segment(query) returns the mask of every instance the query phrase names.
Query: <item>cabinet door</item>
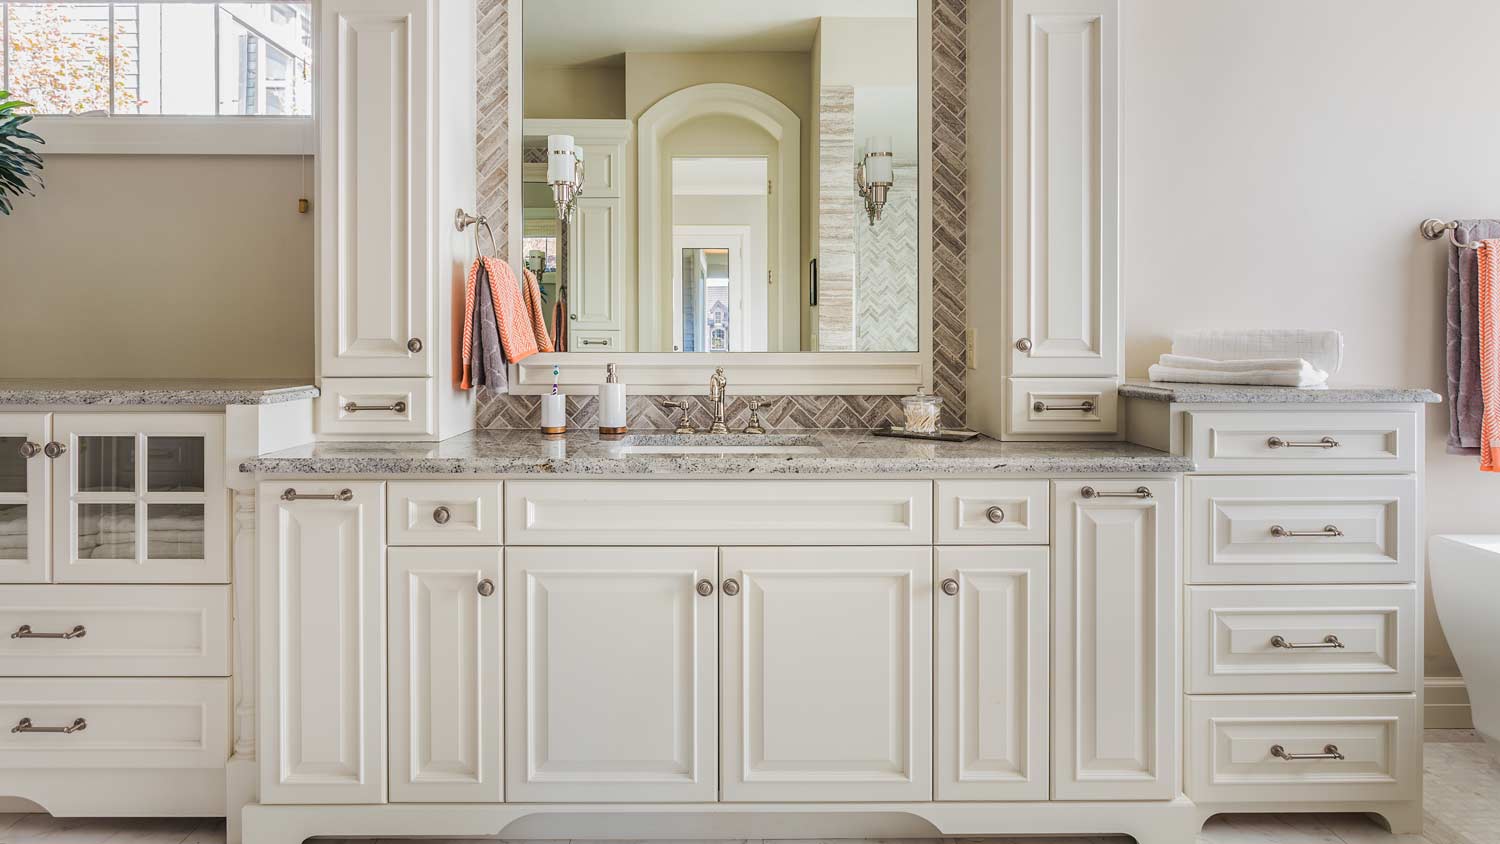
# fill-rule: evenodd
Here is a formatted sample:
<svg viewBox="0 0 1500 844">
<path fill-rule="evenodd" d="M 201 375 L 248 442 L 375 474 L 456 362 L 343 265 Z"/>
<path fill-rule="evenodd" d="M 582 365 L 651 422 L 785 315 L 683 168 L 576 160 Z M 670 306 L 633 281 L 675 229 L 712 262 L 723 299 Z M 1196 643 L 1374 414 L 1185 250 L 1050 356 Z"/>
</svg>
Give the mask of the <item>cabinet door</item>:
<svg viewBox="0 0 1500 844">
<path fill-rule="evenodd" d="M 386 728 L 384 524 L 383 483 L 298 480 L 262 483 L 259 494 L 259 726 L 261 762 L 260 802 L 272 804 L 327 804 L 384 803 L 386 798 Z"/>
<path fill-rule="evenodd" d="M 936 800 L 1046 800 L 1048 796 L 1049 672 L 1049 549 L 1045 547 L 946 547 L 937 549 L 936 630 Z"/>
<path fill-rule="evenodd" d="M 227 497 L 224 478 L 224 416 L 216 414 L 57 414 L 53 420 L 53 440 L 65 450 L 54 463 L 54 579 L 59 582 L 228 583 Z"/>
<path fill-rule="evenodd" d="M 558 548 L 508 548 L 506 562 L 507 800 L 511 802 L 707 802 L 716 799 L 716 626 L 716 551 L 704 548 Z"/>
<path fill-rule="evenodd" d="M 49 462 L 40 450 L 50 441 L 50 416 L 46 414 L 0 414 L 0 583 L 45 583 L 50 577 L 50 546 L 47 525 L 50 485 Z"/>
<path fill-rule="evenodd" d="M 1132 800 L 1170 799 L 1175 792 L 1177 755 L 1174 751 L 1178 692 L 1177 627 L 1178 614 L 1177 531 L 1178 494 L 1174 480 L 1104 479 L 1055 482 L 1054 661 L 1053 799 Z"/>
<path fill-rule="evenodd" d="M 723 799 L 727 801 L 926 801 L 932 798 L 931 643 L 931 548 L 722 548 L 722 616 Z"/>
<path fill-rule="evenodd" d="M 1119 299 L 1119 139 L 1118 0 L 1015 0 L 1012 7 L 1010 238 L 1013 349 L 1011 375 L 1025 377 L 1074 376 L 1117 376 L 1120 370 Z"/>
<path fill-rule="evenodd" d="M 322 0 L 319 15 L 319 209 L 320 371 L 323 376 L 391 377 L 431 375 L 436 339 L 431 333 L 429 240 L 438 220 L 429 212 L 431 135 L 429 0 Z"/>
<path fill-rule="evenodd" d="M 390 799 L 394 802 L 500 802 L 503 798 L 501 760 L 501 551 L 497 548 L 391 548 L 388 561 L 390 670 Z"/>
<path fill-rule="evenodd" d="M 570 283 L 568 297 L 572 327 L 584 330 L 623 330 L 623 201 L 618 198 L 584 197 L 579 198 L 570 234 L 568 275 Z"/>
</svg>

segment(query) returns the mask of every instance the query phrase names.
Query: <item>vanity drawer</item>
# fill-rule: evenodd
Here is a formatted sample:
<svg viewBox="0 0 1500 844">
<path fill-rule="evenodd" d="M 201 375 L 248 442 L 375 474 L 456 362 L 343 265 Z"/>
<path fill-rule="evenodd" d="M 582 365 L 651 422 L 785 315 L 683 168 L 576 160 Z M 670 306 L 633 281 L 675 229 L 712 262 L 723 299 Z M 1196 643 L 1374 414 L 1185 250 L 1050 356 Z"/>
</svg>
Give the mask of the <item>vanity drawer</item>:
<svg viewBox="0 0 1500 844">
<path fill-rule="evenodd" d="M 317 399 L 319 432 L 324 434 L 364 438 L 384 436 L 429 435 L 435 433 L 435 417 L 433 399 L 434 380 L 426 378 L 324 378 L 320 384 L 321 396 Z"/>
<path fill-rule="evenodd" d="M 230 600 L 228 586 L 99 586 L 37 585 L 0 587 L 0 676 L 229 676 Z"/>
<path fill-rule="evenodd" d="M 84 678 L 50 679 L 9 679 L 0 685 L 0 754 L 8 768 L 222 768 L 227 758 L 229 745 L 229 680 L 225 678 Z M 27 718 L 30 728 L 17 732 Z M 49 731 L 79 726 L 71 732 Z"/>
<path fill-rule="evenodd" d="M 932 483 L 925 481 L 691 481 L 605 480 L 597 481 L 513 481 L 506 484 L 505 536 L 510 545 L 930 545 L 932 541 Z"/>
<path fill-rule="evenodd" d="M 623 346 L 623 332 L 604 330 L 571 330 L 568 335 L 568 352 L 599 352 L 620 351 Z"/>
<path fill-rule="evenodd" d="M 1241 473 L 1340 473 L 1363 472 L 1403 473 L 1416 471 L 1417 419 L 1413 411 L 1275 411 L 1190 411 L 1184 414 L 1183 444 L 1187 455 L 1196 461 L 1198 473 L 1232 472 Z"/>
<path fill-rule="evenodd" d="M 1414 477 L 1257 476 L 1253 477 L 1188 477 L 1187 545 L 1190 561 L 1190 583 L 1414 583 L 1416 570 L 1417 481 Z"/>
<path fill-rule="evenodd" d="M 992 544 L 999 545 L 1048 544 L 1050 535 L 1050 482 L 1044 481 L 953 480 L 936 482 L 937 515 L 936 522 L 938 544 Z"/>
<path fill-rule="evenodd" d="M 1421 738 L 1414 695 L 1265 695 L 1189 697 L 1187 721 L 1188 761 L 1187 796 L 1197 802 L 1316 802 L 1412 800 L 1419 796 L 1421 771 Z M 1321 754 L 1331 746 L 1344 758 L 1288 760 L 1272 754 L 1275 747 L 1291 755 Z"/>
<path fill-rule="evenodd" d="M 502 543 L 501 513 L 502 491 L 501 483 L 476 481 L 454 482 L 421 481 L 405 482 L 393 481 L 388 484 L 387 507 L 388 544 L 394 546 L 494 546 Z"/>
<path fill-rule="evenodd" d="M 1413 585 L 1397 586 L 1281 586 L 1261 587 L 1201 586 L 1189 588 L 1188 693 L 1265 693 L 1412 692 L 1416 690 L 1416 591 Z"/>
<path fill-rule="evenodd" d="M 1011 378 L 1009 382 L 1008 432 L 1016 434 L 1081 434 L 1112 435 L 1118 432 L 1117 398 L 1117 381 L 1112 379 L 1068 378 L 1055 379 Z"/>
</svg>

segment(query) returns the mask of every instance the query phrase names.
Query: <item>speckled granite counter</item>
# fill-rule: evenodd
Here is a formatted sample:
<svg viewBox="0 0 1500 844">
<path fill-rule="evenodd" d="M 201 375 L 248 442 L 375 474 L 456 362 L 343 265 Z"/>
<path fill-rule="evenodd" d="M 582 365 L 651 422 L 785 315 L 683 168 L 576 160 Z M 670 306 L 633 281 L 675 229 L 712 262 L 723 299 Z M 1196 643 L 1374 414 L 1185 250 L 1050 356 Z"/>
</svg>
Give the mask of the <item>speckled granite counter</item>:
<svg viewBox="0 0 1500 844">
<path fill-rule="evenodd" d="M 1336 386 L 1317 388 L 1303 388 L 1237 385 L 1219 385 L 1129 380 L 1120 385 L 1119 397 L 1153 401 L 1183 403 L 1257 403 L 1280 404 L 1317 403 L 1440 403 L 1443 399 L 1438 393 L 1422 388 L 1404 388 L 1369 386 Z"/>
<path fill-rule="evenodd" d="M 275 453 L 241 463 L 241 471 L 268 474 L 383 475 L 401 474 L 694 475 L 746 476 L 909 474 L 1046 474 L 1178 473 L 1192 470 L 1191 460 L 1128 443 L 1003 443 L 984 437 L 965 443 L 931 442 L 871 436 L 870 432 L 834 431 L 725 436 L 695 435 L 678 436 L 661 432 L 639 432 L 621 440 L 602 440 L 592 432 L 576 432 L 561 440 L 548 440 L 531 431 L 478 431 L 437 443 L 318 443 Z M 717 452 L 687 454 L 671 450 L 684 444 Z M 786 448 L 784 453 L 744 453 L 744 448 Z"/>
<path fill-rule="evenodd" d="M 0 379 L 0 405 L 113 406 L 193 406 L 266 405 L 313 398 L 319 394 L 315 386 L 294 381 L 259 379 Z"/>
</svg>

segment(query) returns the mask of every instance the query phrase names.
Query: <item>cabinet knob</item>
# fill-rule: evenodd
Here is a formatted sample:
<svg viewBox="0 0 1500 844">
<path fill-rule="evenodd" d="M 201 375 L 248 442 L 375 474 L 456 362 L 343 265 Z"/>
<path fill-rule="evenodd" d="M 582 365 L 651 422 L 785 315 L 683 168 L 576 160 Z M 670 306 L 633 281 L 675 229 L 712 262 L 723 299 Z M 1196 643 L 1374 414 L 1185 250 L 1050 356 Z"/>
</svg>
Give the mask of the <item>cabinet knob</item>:
<svg viewBox="0 0 1500 844">
<path fill-rule="evenodd" d="M 38 443 L 30 441 L 25 441 L 20 445 L 19 452 L 23 459 L 30 459 L 42 453 L 43 449 L 42 445 Z"/>
<path fill-rule="evenodd" d="M 1021 352 L 1029 352 L 1032 348 L 1032 342 L 1027 338 L 1021 338 L 1015 342 L 1015 348 Z"/>
<path fill-rule="evenodd" d="M 1000 523 L 1004 521 L 1005 517 L 1005 512 L 1000 506 L 989 506 L 985 512 L 986 518 L 992 523 Z"/>
<path fill-rule="evenodd" d="M 421 352 L 424 347 L 422 340 L 414 337 L 408 340 L 407 345 L 408 351 L 414 354 Z"/>
<path fill-rule="evenodd" d="M 451 512 L 446 506 L 438 506 L 433 512 L 432 518 L 438 525 L 445 525 L 451 520 Z"/>
<path fill-rule="evenodd" d="M 723 593 L 727 596 L 732 597 L 740 593 L 740 585 L 735 579 L 731 578 L 725 580 L 722 586 Z"/>
<path fill-rule="evenodd" d="M 707 597 L 713 594 L 714 590 L 714 585 L 712 581 L 706 578 L 700 580 L 696 585 L 696 591 L 700 596 Z"/>
<path fill-rule="evenodd" d="M 953 578 L 946 578 L 941 583 L 941 589 L 943 593 L 949 596 L 957 595 L 960 590 L 960 586 L 957 580 Z"/>
<path fill-rule="evenodd" d="M 487 578 L 480 581 L 477 585 L 477 590 L 478 594 L 484 597 L 490 597 L 495 593 L 496 589 L 495 583 L 490 579 Z"/>
<path fill-rule="evenodd" d="M 45 456 L 51 459 L 55 459 L 61 456 L 67 452 L 67 446 L 63 443 L 54 441 L 48 443 L 43 449 Z"/>
</svg>

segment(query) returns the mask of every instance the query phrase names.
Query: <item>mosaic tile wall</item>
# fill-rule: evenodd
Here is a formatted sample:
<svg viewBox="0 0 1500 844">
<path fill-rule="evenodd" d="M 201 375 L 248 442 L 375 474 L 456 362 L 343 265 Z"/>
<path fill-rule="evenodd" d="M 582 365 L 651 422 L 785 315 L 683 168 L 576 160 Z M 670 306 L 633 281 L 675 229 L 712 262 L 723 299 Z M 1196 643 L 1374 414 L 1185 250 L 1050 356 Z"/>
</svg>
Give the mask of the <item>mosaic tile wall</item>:
<svg viewBox="0 0 1500 844">
<path fill-rule="evenodd" d="M 933 264 L 933 352 L 934 392 L 945 400 L 944 425 L 961 426 L 965 417 L 966 334 L 966 291 L 967 89 L 966 0 L 933 0 L 932 38 Z M 508 218 L 508 25 L 508 0 L 479 0 L 477 15 L 478 44 L 478 115 L 479 209 L 494 221 Z M 900 398 L 889 396 L 769 396 L 763 415 L 767 428 L 873 428 L 897 418 Z M 526 428 L 536 424 L 538 397 L 497 395 L 482 391 L 479 398 L 478 425 L 490 428 Z M 659 405 L 670 396 L 632 397 L 627 424 L 639 430 L 669 427 L 670 410 Z M 589 427 L 596 413 L 592 396 L 570 400 L 570 426 Z M 734 397 L 731 424 L 744 425 L 748 397 Z M 691 397 L 696 425 L 706 424 L 707 398 Z M 503 232 L 498 231 L 502 258 L 508 246 Z"/>
</svg>

